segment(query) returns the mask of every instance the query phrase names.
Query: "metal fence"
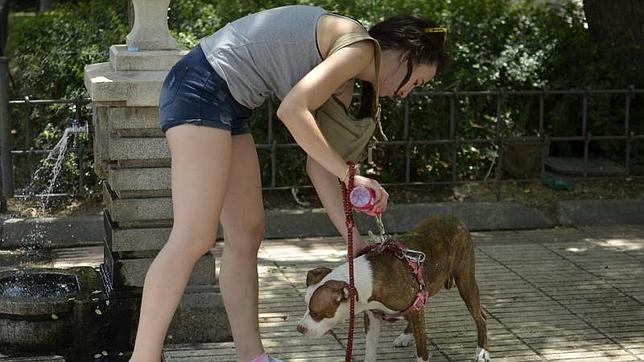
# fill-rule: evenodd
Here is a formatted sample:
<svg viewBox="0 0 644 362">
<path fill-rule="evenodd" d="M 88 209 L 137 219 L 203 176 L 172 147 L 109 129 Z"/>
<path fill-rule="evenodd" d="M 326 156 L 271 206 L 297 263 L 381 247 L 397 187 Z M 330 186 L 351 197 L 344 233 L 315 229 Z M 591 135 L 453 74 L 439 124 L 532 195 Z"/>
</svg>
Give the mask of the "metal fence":
<svg viewBox="0 0 644 362">
<path fill-rule="evenodd" d="M 644 119 L 638 119 L 640 127 L 635 131 L 632 127 L 631 111 L 636 98 L 641 103 L 644 90 L 631 87 L 627 89 L 614 89 L 596 90 L 592 89 L 574 90 L 521 90 L 430 92 L 413 92 L 404 103 L 403 136 L 401 140 L 378 142 L 383 146 L 399 147 L 405 154 L 405 177 L 399 182 L 390 182 L 385 185 L 425 185 L 454 184 L 473 181 L 471 180 L 459 180 L 457 176 L 457 148 L 463 145 L 492 145 L 498 149 L 494 178 L 499 190 L 502 182 L 524 181 L 529 182 L 544 179 L 548 150 L 551 144 L 561 142 L 583 142 L 583 159 L 584 165 L 582 178 L 590 178 L 588 165 L 589 157 L 589 146 L 591 142 L 612 141 L 624 142 L 624 153 L 623 158 L 624 172 L 613 177 L 640 177 L 632 174 L 632 165 L 633 161 L 632 146 L 638 140 L 644 140 Z M 470 97 L 494 97 L 496 104 L 495 121 L 494 125 L 495 137 L 489 138 L 459 138 L 456 129 L 458 114 L 458 100 Z M 414 131 L 410 126 L 410 104 L 415 97 L 447 98 L 449 103 L 449 111 L 446 117 L 449 122 L 449 134 L 447 138 L 421 139 L 414 137 Z M 411 151 L 415 145 L 438 145 L 451 147 L 450 153 L 452 169 L 449 180 L 425 182 L 411 181 Z M 538 129 L 535 136 L 504 137 L 504 123 L 501 117 L 503 99 L 513 96 L 537 97 L 538 101 Z M 556 97 L 562 95 L 576 96 L 580 98 L 582 106 L 579 110 L 580 134 L 572 136 L 550 136 L 544 126 L 546 113 L 545 102 L 547 97 Z M 501 166 L 506 156 L 500 146 L 510 143 L 528 143 L 539 142 L 544 144 L 541 166 L 539 177 L 518 179 L 505 176 Z M 623 97 L 623 130 L 622 134 L 594 135 L 588 129 L 589 99 L 598 95 L 617 95 Z M 278 143 L 273 136 L 274 122 L 273 107 L 268 107 L 267 113 L 268 129 L 268 142 L 257 144 L 258 149 L 270 149 L 271 174 L 267 189 L 287 189 L 296 185 L 278 185 L 276 181 L 276 155 L 279 149 L 299 147 L 294 143 Z"/>
<path fill-rule="evenodd" d="M 405 174 L 400 176 L 400 181 L 385 183 L 385 185 L 422 185 L 455 184 L 474 181 L 496 182 L 497 186 L 497 198 L 500 198 L 500 187 L 503 182 L 516 181 L 534 181 L 543 179 L 546 169 L 545 163 L 550 145 L 554 143 L 579 142 L 583 143 L 583 173 L 578 177 L 587 178 L 592 176 L 588 170 L 590 142 L 619 142 L 623 144 L 623 173 L 611 177 L 638 177 L 642 175 L 634 175 L 632 167 L 634 160 L 642 161 L 640 152 L 633 154 L 633 145 L 639 140 L 644 140 L 644 119 L 632 119 L 634 103 L 641 112 L 643 105 L 642 101 L 644 90 L 631 87 L 626 89 L 535 90 L 461 91 L 437 92 L 414 92 L 403 103 L 403 124 L 402 137 L 396 140 L 381 142 L 381 146 L 399 148 L 405 155 Z M 495 117 L 494 128 L 494 137 L 463 139 L 457 132 L 457 121 L 459 117 L 459 102 L 466 99 L 474 99 L 478 97 L 494 98 L 496 110 L 487 116 Z M 420 98 L 445 101 L 449 106 L 444 118 L 449 122 L 447 137 L 432 139 L 419 139 L 411 126 L 410 104 Z M 420 182 L 411 179 L 411 159 L 412 149 L 417 146 L 449 146 L 449 156 L 451 163 L 451 176 L 443 180 Z M 537 177 L 517 179 L 504 174 L 502 166 L 506 157 L 503 145 L 510 143 L 535 143 L 544 144 L 540 171 Z M 536 135 L 506 136 L 504 131 L 505 123 L 502 118 L 503 101 L 514 96 L 528 97 L 538 102 Z M 580 133 L 575 135 L 550 135 L 545 126 L 546 118 L 546 100 L 550 97 L 569 96 L 579 98 L 581 108 L 578 110 Z M 457 150 L 464 145 L 486 145 L 496 148 L 497 154 L 489 168 L 495 170 L 493 179 L 467 180 L 460 180 L 457 173 Z M 623 108 L 617 110 L 623 122 L 623 129 L 617 134 L 592 134 L 588 128 L 589 105 L 591 98 L 599 95 L 623 98 Z M 278 184 L 276 175 L 278 167 L 277 155 L 285 149 L 293 149 L 299 147 L 295 142 L 278 142 L 275 137 L 276 121 L 274 103 L 268 103 L 265 109 L 266 125 L 266 142 L 257 142 L 257 150 L 269 150 L 270 176 L 264 182 L 266 190 L 289 189 L 295 187 L 307 188 L 311 185 L 294 185 Z M 14 145 L 12 152 L 13 157 L 20 160 L 19 165 L 28 168 L 31 176 L 40 160 L 34 156 L 46 154 L 49 150 L 37 149 L 32 142 L 38 133 L 32 129 L 30 116 L 18 122 L 25 122 L 25 132 L 23 145 Z M 75 110 L 72 117 L 84 123 L 92 115 L 82 110 L 90 99 L 58 100 L 33 100 L 26 99 L 10 101 L 10 105 L 30 108 L 56 104 L 75 104 Z M 79 172 L 77 193 L 72 190 L 58 195 L 66 195 L 83 192 L 83 172 Z M 77 149 L 76 153 L 91 152 L 91 149 Z M 634 121 L 638 127 L 632 127 Z M 84 167 L 80 163 L 79 170 Z"/>
<path fill-rule="evenodd" d="M 65 117 L 63 122 L 70 122 L 76 120 L 83 123 L 91 121 L 91 114 L 83 111 L 84 106 L 92 101 L 88 98 L 66 99 L 31 99 L 27 97 L 19 100 L 9 100 L 10 108 L 19 107 L 25 116 L 13 121 L 14 130 L 19 123 L 23 132 L 17 139 L 19 144 L 13 144 L 11 152 L 14 170 L 19 169 L 28 175 L 27 180 L 31 180 L 39 166 L 42 158 L 52 150 L 39 148 L 34 142 L 43 129 L 34 129 L 35 121 L 32 116 L 34 110 L 38 109 L 40 114 L 37 118 L 48 119 L 47 107 L 55 104 L 73 106 L 73 110 Z M 39 195 L 37 196 L 58 197 L 76 195 L 82 195 L 84 189 L 83 160 L 79 157 L 77 183 L 75 189 L 70 189 L 65 192 L 47 195 Z M 26 184 L 18 184 L 13 186 L 16 191 L 15 197 L 25 197 L 30 196 L 23 193 Z M 93 151 L 83 147 L 82 143 L 77 143 L 75 151 L 78 155 Z M 12 170 L 6 170 L 4 164 L 1 172 L 15 172 Z M 57 126 L 66 126 L 61 123 Z"/>
</svg>

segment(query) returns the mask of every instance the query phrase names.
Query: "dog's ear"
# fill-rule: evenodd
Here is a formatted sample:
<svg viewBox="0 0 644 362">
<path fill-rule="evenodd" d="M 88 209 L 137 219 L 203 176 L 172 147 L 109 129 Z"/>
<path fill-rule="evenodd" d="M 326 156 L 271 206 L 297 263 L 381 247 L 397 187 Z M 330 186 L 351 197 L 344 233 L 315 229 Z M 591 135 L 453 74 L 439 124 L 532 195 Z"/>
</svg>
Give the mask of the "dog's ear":
<svg viewBox="0 0 644 362">
<path fill-rule="evenodd" d="M 321 267 L 308 271 L 306 279 L 306 285 L 307 287 L 318 283 L 328 274 L 333 270 L 329 269 L 331 268 Z"/>
<path fill-rule="evenodd" d="M 333 291 L 335 298 L 336 302 L 342 302 L 348 300 L 349 296 L 349 284 L 343 281 L 333 280 L 329 280 L 323 285 Z"/>
</svg>

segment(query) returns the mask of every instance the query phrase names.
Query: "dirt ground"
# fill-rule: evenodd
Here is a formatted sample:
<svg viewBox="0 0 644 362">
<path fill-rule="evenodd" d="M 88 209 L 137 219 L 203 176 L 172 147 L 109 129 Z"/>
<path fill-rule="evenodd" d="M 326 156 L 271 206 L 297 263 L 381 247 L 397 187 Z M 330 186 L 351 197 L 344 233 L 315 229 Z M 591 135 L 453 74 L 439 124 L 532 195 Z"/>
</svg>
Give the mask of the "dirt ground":
<svg viewBox="0 0 644 362">
<path fill-rule="evenodd" d="M 500 184 L 500 200 L 517 202 L 539 210 L 553 220 L 557 220 L 557 202 L 565 200 L 631 199 L 636 198 L 644 198 L 644 178 L 629 179 L 595 180 L 566 180 L 573 190 L 556 190 L 546 186 L 544 182 L 506 182 Z M 390 197 L 390 205 L 395 204 L 435 202 L 467 202 L 498 201 L 497 196 L 498 185 L 494 183 L 465 183 L 457 185 L 403 186 L 393 186 L 387 187 Z M 275 208 L 290 208 L 317 207 L 321 206 L 313 190 L 306 189 L 298 192 L 297 196 L 300 201 L 305 202 L 306 206 L 299 205 L 289 191 L 274 192 L 270 194 L 265 194 L 265 205 L 266 209 Z"/>
<path fill-rule="evenodd" d="M 572 190 L 557 190 L 546 186 L 544 182 L 506 182 L 500 184 L 500 200 L 517 202 L 539 210 L 553 220 L 557 219 L 557 202 L 564 200 L 583 200 L 644 198 L 644 178 L 609 179 L 569 180 L 567 186 L 572 186 Z M 387 187 L 390 197 L 390 204 L 420 203 L 429 202 L 460 202 L 497 201 L 497 183 L 465 183 L 456 185 L 394 186 Z M 88 198 L 58 200 L 52 209 L 43 215 L 37 202 L 12 199 L 8 202 L 8 214 L 14 217 L 66 216 L 98 213 L 104 208 L 99 194 Z M 311 188 L 302 188 L 295 192 L 290 190 L 268 190 L 264 192 L 265 209 L 304 208 L 312 208 L 321 207 L 316 194 Z"/>
</svg>

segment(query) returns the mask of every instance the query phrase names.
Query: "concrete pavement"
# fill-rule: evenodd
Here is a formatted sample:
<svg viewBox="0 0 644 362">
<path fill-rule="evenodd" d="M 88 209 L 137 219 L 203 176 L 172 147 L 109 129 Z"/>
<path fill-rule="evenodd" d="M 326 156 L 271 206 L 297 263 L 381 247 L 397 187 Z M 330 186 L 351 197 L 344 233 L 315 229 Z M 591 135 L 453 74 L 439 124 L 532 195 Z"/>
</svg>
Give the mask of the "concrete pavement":
<svg viewBox="0 0 644 362">
<path fill-rule="evenodd" d="M 477 273 L 483 307 L 487 315 L 491 356 L 494 361 L 644 361 L 644 225 L 608 225 L 604 226 L 511 231 L 474 232 Z M 344 243 L 336 237 L 265 240 L 260 250 L 258 267 L 260 279 L 260 328 L 266 349 L 286 361 L 343 361 L 348 323 L 343 324 L 331 334 L 317 340 L 305 339 L 294 329 L 304 310 L 303 295 L 307 270 L 319 266 L 334 266 L 344 261 Z M 426 314 L 432 361 L 471 361 L 476 345 L 475 327 L 456 289 L 443 291 L 429 301 Z M 234 345 L 228 343 L 167 345 L 164 352 L 164 360 L 168 362 L 234 361 Z M 392 341 L 405 327 L 403 321 L 383 326 L 380 350 L 381 361 L 414 361 L 414 348 L 393 348 Z M 50 262 L 55 265 L 100 264 L 102 250 L 99 246 L 58 250 Z M 364 336 L 361 330 L 362 321 L 358 320 L 354 344 L 354 360 L 362 360 L 364 349 Z M 122 360 L 122 356 L 101 356 L 101 361 Z M 42 356 L 39 360 L 64 360 L 56 356 Z M 2 362 L 26 360 L 0 356 Z M 213 249 L 220 257 L 222 244 Z"/>
<path fill-rule="evenodd" d="M 592 227 L 474 233 L 477 261 L 477 277 L 488 322 L 491 356 L 494 361 L 523 361 L 546 360 L 569 361 L 644 361 L 644 226 L 602 226 Z M 348 322 L 332 334 L 318 340 L 304 339 L 294 328 L 304 312 L 305 275 L 308 269 L 324 265 L 331 267 L 343 262 L 344 244 L 338 238 L 305 238 L 266 241 L 261 247 L 259 267 L 260 279 L 260 328 L 267 350 L 286 361 L 343 361 Z M 475 327 L 456 289 L 443 291 L 429 301 L 426 317 L 433 361 L 471 361 L 476 347 Z M 165 362 L 234 361 L 234 348 L 231 342 L 185 346 L 167 346 L 164 354 Z M 414 361 L 414 348 L 393 348 L 392 341 L 405 327 L 403 322 L 383 326 L 380 351 L 382 361 Z M 357 328 L 354 340 L 354 360 L 361 360 L 364 350 L 364 338 L 361 328 Z"/>
</svg>

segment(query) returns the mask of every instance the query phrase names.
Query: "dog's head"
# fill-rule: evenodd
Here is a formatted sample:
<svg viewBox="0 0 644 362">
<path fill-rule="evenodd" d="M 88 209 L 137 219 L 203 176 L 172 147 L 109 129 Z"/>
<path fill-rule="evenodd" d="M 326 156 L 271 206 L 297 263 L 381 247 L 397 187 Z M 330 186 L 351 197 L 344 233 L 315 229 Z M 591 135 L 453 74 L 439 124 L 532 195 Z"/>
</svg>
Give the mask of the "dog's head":
<svg viewBox="0 0 644 362">
<path fill-rule="evenodd" d="M 329 331 L 333 326 L 349 317 L 349 286 L 347 282 L 342 280 L 335 280 L 331 277 L 325 278 L 332 270 L 328 268 L 316 268 L 308 272 L 306 281 L 307 289 L 305 299 L 307 306 L 307 311 L 297 326 L 297 330 L 306 336 L 316 338 L 321 336 Z"/>
</svg>

